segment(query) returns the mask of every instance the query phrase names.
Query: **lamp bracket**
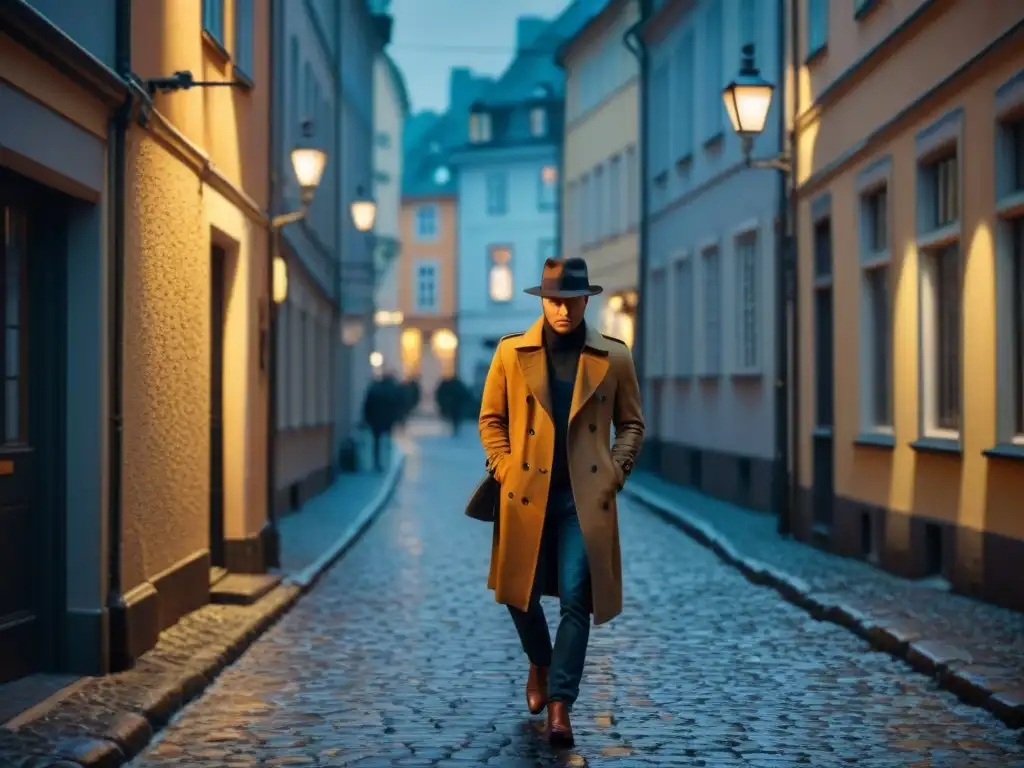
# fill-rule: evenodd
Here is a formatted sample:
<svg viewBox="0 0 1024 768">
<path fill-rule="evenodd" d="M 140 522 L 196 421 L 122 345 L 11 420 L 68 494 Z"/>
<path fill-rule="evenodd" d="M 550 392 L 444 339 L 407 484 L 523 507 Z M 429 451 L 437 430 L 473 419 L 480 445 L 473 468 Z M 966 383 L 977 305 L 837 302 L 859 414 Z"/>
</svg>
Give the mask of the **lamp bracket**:
<svg viewBox="0 0 1024 768">
<path fill-rule="evenodd" d="M 779 170 L 786 174 L 792 173 L 792 161 L 790 155 L 784 152 L 774 157 L 765 159 L 756 159 L 752 157 L 753 145 L 753 137 L 748 134 L 741 136 L 741 141 L 743 154 L 746 166 L 752 168 Z"/>
<path fill-rule="evenodd" d="M 305 218 L 307 214 L 307 208 L 304 206 L 297 211 L 273 217 L 271 221 L 271 230 L 277 231 L 290 224 L 301 220 Z"/>
<path fill-rule="evenodd" d="M 153 78 L 145 81 L 146 88 L 151 96 L 158 92 L 167 93 L 183 90 L 188 90 L 195 87 L 205 88 L 210 87 L 242 87 L 246 84 L 239 80 L 225 81 L 199 81 L 195 80 L 190 70 L 179 71 L 168 77 Z"/>
</svg>

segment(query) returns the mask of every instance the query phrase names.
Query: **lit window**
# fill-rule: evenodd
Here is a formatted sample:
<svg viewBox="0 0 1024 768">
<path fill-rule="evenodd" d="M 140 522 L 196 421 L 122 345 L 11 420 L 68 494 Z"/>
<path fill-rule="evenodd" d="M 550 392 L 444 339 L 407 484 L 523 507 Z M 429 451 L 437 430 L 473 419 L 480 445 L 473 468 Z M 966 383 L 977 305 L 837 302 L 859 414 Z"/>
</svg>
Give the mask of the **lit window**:
<svg viewBox="0 0 1024 768">
<path fill-rule="evenodd" d="M 472 112 L 470 119 L 470 141 L 474 143 L 485 143 L 491 141 L 491 118 L 489 114 L 485 112 Z"/>
<path fill-rule="evenodd" d="M 510 248 L 506 246 L 491 246 L 489 250 L 490 257 L 489 288 L 489 294 L 492 301 L 499 302 L 507 302 L 512 299 L 513 291 L 513 277 L 511 265 L 512 253 Z"/>
<path fill-rule="evenodd" d="M 548 132 L 547 113 L 543 107 L 535 107 L 531 109 L 530 116 L 531 135 L 534 137 L 542 137 L 546 136 Z"/>
<path fill-rule="evenodd" d="M 541 210 L 549 210 L 555 208 L 557 204 L 558 174 L 557 168 L 553 166 L 544 166 L 541 171 L 540 176 L 540 181 L 538 193 L 538 208 Z"/>
</svg>

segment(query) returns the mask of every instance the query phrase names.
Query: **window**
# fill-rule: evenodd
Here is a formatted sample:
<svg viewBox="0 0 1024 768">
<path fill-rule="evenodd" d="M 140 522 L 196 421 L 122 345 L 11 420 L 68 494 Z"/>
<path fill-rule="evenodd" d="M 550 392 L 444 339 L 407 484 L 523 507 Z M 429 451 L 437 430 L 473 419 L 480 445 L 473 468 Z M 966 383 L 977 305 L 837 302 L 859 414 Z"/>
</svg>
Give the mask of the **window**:
<svg viewBox="0 0 1024 768">
<path fill-rule="evenodd" d="M 588 247 L 592 242 L 593 223 L 589 214 L 590 208 L 591 186 L 591 182 L 589 174 L 584 174 L 581 179 L 580 186 L 580 192 L 579 209 L 577 218 L 577 222 L 580 233 L 580 243 L 583 248 Z"/>
<path fill-rule="evenodd" d="M 757 9 L 759 0 L 740 0 L 739 44 L 741 48 L 745 45 L 750 44 L 757 45 L 758 19 Z"/>
<path fill-rule="evenodd" d="M 279 308 L 275 334 L 276 356 L 276 410 L 276 428 L 280 430 L 287 429 L 289 422 L 289 355 L 289 340 L 290 306 L 287 302 Z"/>
<path fill-rule="evenodd" d="M 722 2 L 713 2 L 708 5 L 706 13 L 706 54 L 705 59 L 706 67 L 704 108 L 707 121 L 705 139 L 713 139 L 723 130 L 724 108 L 722 102 L 721 90 L 725 84 L 724 79 Z"/>
<path fill-rule="evenodd" d="M 925 384 L 924 400 L 925 412 L 925 434 L 929 436 L 952 437 L 959 433 L 961 412 L 961 360 L 960 356 L 961 326 L 962 269 L 959 244 L 952 244 L 925 252 L 923 260 L 922 311 L 922 335 Z"/>
<path fill-rule="evenodd" d="M 513 294 L 512 249 L 507 246 L 490 246 L 488 250 L 490 265 L 488 280 L 489 296 L 493 302 L 506 302 L 511 301 Z"/>
<path fill-rule="evenodd" d="M 489 114 L 485 112 L 473 112 L 470 118 L 470 141 L 473 143 L 485 143 L 491 141 L 491 118 Z"/>
<path fill-rule="evenodd" d="M 547 112 L 544 107 L 533 107 L 530 111 L 530 127 L 531 135 L 538 138 L 546 136 L 548 132 Z"/>
<path fill-rule="evenodd" d="M 488 215 L 495 216 L 507 214 L 507 195 L 508 177 L 506 173 L 501 171 L 488 172 L 485 179 L 486 191 L 486 211 Z"/>
<path fill-rule="evenodd" d="M 315 345 L 317 329 L 317 317 L 311 313 L 303 313 L 303 337 L 302 341 L 304 353 L 303 387 L 304 391 L 303 406 L 303 422 L 305 426 L 313 426 L 317 423 L 316 400 L 316 383 L 318 372 L 319 362 Z"/>
<path fill-rule="evenodd" d="M 1012 189 L 1017 192 L 1024 191 L 1024 119 L 1019 119 L 1013 123 L 1008 127 L 1012 149 L 1013 166 L 1013 185 Z"/>
<path fill-rule="evenodd" d="M 629 146 L 626 152 L 626 180 L 627 216 L 628 226 L 632 228 L 638 224 L 640 216 L 639 171 L 635 146 Z"/>
<path fill-rule="evenodd" d="M 647 319 L 651 327 L 663 326 L 668 308 L 668 282 L 665 267 L 652 270 L 650 280 L 650 289 L 651 299 L 648 309 Z M 664 377 L 667 373 L 667 338 L 665 333 L 656 333 L 650 335 L 649 349 L 647 353 L 647 368 L 652 377 Z"/>
<path fill-rule="evenodd" d="M 676 314 L 675 328 L 676 332 L 676 374 L 680 377 L 688 377 L 694 374 L 694 291 L 693 264 L 691 258 L 685 257 L 676 262 L 674 266 L 674 293 L 673 302 Z"/>
<path fill-rule="evenodd" d="M 28 392 L 25 371 L 27 356 L 25 329 L 27 280 L 27 262 L 26 258 L 28 241 L 27 219 L 23 210 L 12 208 L 2 209 L 3 219 L 0 223 L 0 253 L 3 259 L 3 287 L 2 298 L 5 330 L 2 342 L 3 346 L 4 374 L 3 443 L 24 443 L 29 435 L 25 418 Z"/>
<path fill-rule="evenodd" d="M 428 241 L 435 240 L 438 236 L 437 206 L 432 204 L 420 205 L 416 210 L 416 239 L 420 241 Z"/>
<path fill-rule="evenodd" d="M 607 235 L 608 229 L 607 213 L 605 207 L 605 182 L 604 165 L 600 164 L 594 168 L 592 173 L 593 183 L 593 193 L 592 206 L 587 215 L 593 218 L 595 240 L 600 241 Z"/>
<path fill-rule="evenodd" d="M 235 54 L 234 61 L 236 69 L 250 77 L 254 74 L 253 63 L 253 37 L 254 31 L 253 0 L 235 0 Z"/>
<path fill-rule="evenodd" d="M 923 172 L 926 200 L 929 205 L 927 223 L 933 231 L 955 223 L 959 217 L 959 190 L 957 156 L 955 152 L 946 155 L 924 167 Z"/>
<path fill-rule="evenodd" d="M 737 320 L 737 367 L 740 372 L 749 373 L 758 372 L 760 367 L 760 297 L 758 246 L 758 234 L 755 230 L 743 233 L 736 239 L 736 262 L 738 295 L 737 300 L 738 315 Z"/>
<path fill-rule="evenodd" d="M 295 121 L 294 126 L 298 129 L 302 120 L 299 101 L 300 95 L 299 79 L 300 75 L 300 48 L 298 38 L 294 35 L 290 38 L 289 47 L 289 68 L 288 73 L 289 83 L 288 90 L 289 108 Z M 296 138 L 300 135 L 296 132 L 292 137 Z"/>
<path fill-rule="evenodd" d="M 419 260 L 416 266 L 416 310 L 423 313 L 434 313 L 438 311 L 437 287 L 439 266 L 436 262 Z"/>
<path fill-rule="evenodd" d="M 224 0 L 203 0 L 202 10 L 203 14 L 203 29 L 207 33 L 219 44 L 223 47 L 224 41 Z"/>
<path fill-rule="evenodd" d="M 313 68 L 311 63 L 307 61 L 304 65 L 303 70 L 303 113 L 306 119 L 314 119 L 315 95 L 315 84 Z"/>
<path fill-rule="evenodd" d="M 305 352 L 303 343 L 306 321 L 306 313 L 296 302 L 291 305 L 292 320 L 290 327 L 289 353 L 290 393 L 290 410 L 289 428 L 300 428 L 303 424 L 303 374 L 305 370 Z"/>
<path fill-rule="evenodd" d="M 807 55 L 810 56 L 826 47 L 828 41 L 829 13 L 829 0 L 806 0 L 808 20 Z"/>
<path fill-rule="evenodd" d="M 651 117 L 649 128 L 650 152 L 650 172 L 652 177 L 656 177 L 668 169 L 670 150 L 669 144 L 670 132 L 668 105 L 670 101 L 669 67 L 664 63 L 654 71 L 651 83 L 651 103 L 650 107 Z"/>
<path fill-rule="evenodd" d="M 1015 442 L 1024 442 L 1024 218 L 1018 218 L 1012 222 L 1013 237 L 1012 288 L 1011 314 L 1012 318 L 1013 369 L 1013 437 Z"/>
<path fill-rule="evenodd" d="M 889 430 L 892 426 L 892 327 L 890 257 L 888 222 L 888 186 L 882 185 L 866 191 L 861 198 L 861 317 L 860 365 L 861 369 L 861 425 L 866 431 Z"/>
<path fill-rule="evenodd" d="M 676 81 L 672 96 L 674 107 L 672 126 L 674 130 L 674 150 L 676 159 L 683 159 L 693 154 L 694 77 L 694 38 L 692 30 L 687 30 L 681 38 L 674 53 L 674 66 Z"/>
<path fill-rule="evenodd" d="M 721 373 L 722 363 L 722 292 L 720 252 L 716 245 L 704 250 L 702 255 L 704 312 L 705 331 L 704 336 L 704 359 L 703 374 L 709 376 L 716 376 Z"/>
<path fill-rule="evenodd" d="M 554 166 L 549 165 L 542 168 L 538 179 L 538 210 L 550 210 L 555 209 L 557 205 L 558 183 L 558 169 Z"/>
<path fill-rule="evenodd" d="M 617 155 L 609 160 L 609 176 L 608 195 L 609 199 L 608 222 L 609 234 L 613 236 L 620 234 L 625 228 L 625 210 L 623 206 L 622 181 L 622 155 Z"/>
</svg>

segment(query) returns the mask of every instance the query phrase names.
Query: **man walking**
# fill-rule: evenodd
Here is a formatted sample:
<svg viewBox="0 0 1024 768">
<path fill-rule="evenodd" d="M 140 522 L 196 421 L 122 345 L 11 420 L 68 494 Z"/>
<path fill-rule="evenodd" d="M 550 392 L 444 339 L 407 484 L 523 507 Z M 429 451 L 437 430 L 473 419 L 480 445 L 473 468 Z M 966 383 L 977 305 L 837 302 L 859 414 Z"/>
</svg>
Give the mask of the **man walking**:
<svg viewBox="0 0 1024 768">
<path fill-rule="evenodd" d="M 537 715 L 547 706 L 547 737 L 553 746 L 573 746 L 569 712 L 578 695 L 588 641 L 591 612 L 595 626 L 607 622 L 622 611 L 622 591 L 616 496 L 631 472 L 643 440 L 644 428 L 638 383 L 629 349 L 623 342 L 598 333 L 583 321 L 588 299 L 603 290 L 589 281 L 586 262 L 578 258 L 546 260 L 540 285 L 525 292 L 542 298 L 543 314 L 527 331 L 502 338 L 494 355 L 483 391 L 479 427 L 489 470 L 501 486 L 501 505 L 494 535 L 488 584 L 498 601 L 507 605 L 530 663 L 525 695 L 530 712 Z M 560 597 L 560 620 L 553 647 L 539 598 L 543 594 Z M 615 429 L 615 443 L 610 447 L 612 425 Z"/>
</svg>

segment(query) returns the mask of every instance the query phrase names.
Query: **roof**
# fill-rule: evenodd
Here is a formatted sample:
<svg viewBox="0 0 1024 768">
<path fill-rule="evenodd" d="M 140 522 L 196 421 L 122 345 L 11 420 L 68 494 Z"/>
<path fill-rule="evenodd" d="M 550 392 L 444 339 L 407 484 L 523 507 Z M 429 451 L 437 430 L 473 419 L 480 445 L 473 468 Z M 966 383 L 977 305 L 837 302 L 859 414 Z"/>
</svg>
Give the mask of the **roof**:
<svg viewBox="0 0 1024 768">
<path fill-rule="evenodd" d="M 453 147 L 466 141 L 463 135 L 467 129 L 465 124 L 469 118 L 456 120 L 456 112 L 449 110 L 429 127 L 414 147 L 406 153 L 403 164 L 402 197 L 433 197 L 454 196 L 456 192 L 456 181 L 453 172 L 448 163 L 448 157 Z M 439 168 L 447 168 L 447 179 L 441 182 L 436 175 Z"/>
<path fill-rule="evenodd" d="M 621 5 L 622 0 L 605 0 L 602 6 L 588 18 L 588 19 L 571 37 L 567 38 L 559 45 L 555 55 L 556 64 L 560 67 L 564 66 L 565 58 L 576 43 L 591 31 L 609 14 L 609 10 Z"/>
<path fill-rule="evenodd" d="M 405 79 L 401 71 L 390 55 L 383 53 L 383 55 L 404 115 L 408 115 L 410 110 L 410 102 Z"/>
</svg>

